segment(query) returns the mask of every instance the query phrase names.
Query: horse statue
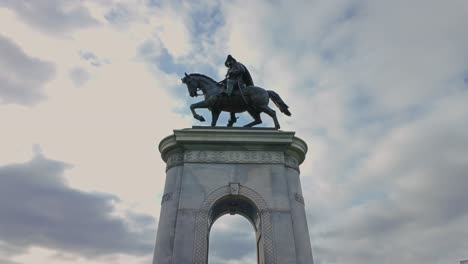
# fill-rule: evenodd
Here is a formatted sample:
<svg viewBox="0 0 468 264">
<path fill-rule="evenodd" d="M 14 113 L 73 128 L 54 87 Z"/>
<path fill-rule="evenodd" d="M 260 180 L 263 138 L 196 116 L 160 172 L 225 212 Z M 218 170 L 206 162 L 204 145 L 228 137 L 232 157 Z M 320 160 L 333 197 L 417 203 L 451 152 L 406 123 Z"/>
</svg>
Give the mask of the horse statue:
<svg viewBox="0 0 468 264">
<path fill-rule="evenodd" d="M 225 90 L 222 84 L 217 82 L 211 78 L 202 74 L 194 73 L 188 75 L 185 72 L 185 76 L 181 79 L 183 83 L 187 85 L 188 90 L 190 97 L 195 97 L 199 95 L 197 91 L 201 90 L 204 100 L 200 102 L 189 105 L 194 118 L 202 122 L 206 121 L 204 117 L 196 113 L 195 109 L 202 108 L 206 108 L 210 110 L 212 115 L 211 126 L 216 126 L 217 121 L 219 116 L 222 111 L 230 112 L 230 118 L 227 125 L 230 128 L 237 120 L 236 113 L 240 113 L 246 111 L 251 115 L 254 120 L 243 127 L 251 127 L 262 123 L 260 113 L 264 112 L 273 119 L 276 129 L 281 128 L 276 116 L 276 112 L 268 106 L 270 98 L 281 112 L 289 116 L 291 116 L 287 106 L 276 92 L 264 89 L 256 86 L 240 87 L 236 89 L 230 98 L 225 94 Z"/>
</svg>

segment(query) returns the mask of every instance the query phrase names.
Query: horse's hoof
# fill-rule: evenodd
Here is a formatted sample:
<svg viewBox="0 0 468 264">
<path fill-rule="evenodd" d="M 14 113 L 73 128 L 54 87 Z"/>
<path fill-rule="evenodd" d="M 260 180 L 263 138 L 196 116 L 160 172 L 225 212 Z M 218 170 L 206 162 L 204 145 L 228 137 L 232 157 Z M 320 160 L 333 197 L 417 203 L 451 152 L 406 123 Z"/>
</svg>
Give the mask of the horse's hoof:
<svg viewBox="0 0 468 264">
<path fill-rule="evenodd" d="M 205 121 L 204 117 L 199 115 L 195 115 L 194 118 L 202 122 L 204 122 Z"/>
</svg>

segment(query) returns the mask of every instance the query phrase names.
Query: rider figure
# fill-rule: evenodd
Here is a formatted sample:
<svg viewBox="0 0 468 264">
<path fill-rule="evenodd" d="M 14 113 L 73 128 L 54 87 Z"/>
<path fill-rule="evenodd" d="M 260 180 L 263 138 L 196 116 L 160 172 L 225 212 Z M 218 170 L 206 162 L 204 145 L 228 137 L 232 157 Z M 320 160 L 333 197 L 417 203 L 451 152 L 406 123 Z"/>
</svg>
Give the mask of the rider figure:
<svg viewBox="0 0 468 264">
<path fill-rule="evenodd" d="M 235 86 L 236 88 L 241 89 L 246 86 L 254 86 L 253 81 L 249 72 L 245 66 L 230 55 L 229 54 L 225 62 L 225 65 L 228 69 L 226 76 L 226 92 L 229 97 L 231 97 L 232 92 Z"/>
</svg>

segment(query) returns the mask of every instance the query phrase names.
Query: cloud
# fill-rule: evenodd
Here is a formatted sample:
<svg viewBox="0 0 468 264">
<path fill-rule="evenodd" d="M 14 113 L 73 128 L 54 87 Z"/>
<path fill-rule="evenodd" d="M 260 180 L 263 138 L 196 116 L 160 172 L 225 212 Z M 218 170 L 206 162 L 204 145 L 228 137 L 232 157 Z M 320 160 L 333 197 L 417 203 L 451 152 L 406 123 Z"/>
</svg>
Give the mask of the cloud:
<svg viewBox="0 0 468 264">
<path fill-rule="evenodd" d="M 67 33 L 81 28 L 85 28 L 91 26 L 99 24 L 91 15 L 88 9 L 79 2 L 71 0 L 24 0 L 20 1 L 12 0 L 1 0 L 0 5 L 11 9 L 25 22 L 30 26 L 38 29 L 46 33 L 59 34 Z"/>
<path fill-rule="evenodd" d="M 111 7 L 109 11 L 104 16 L 107 21 L 112 24 L 115 25 L 122 27 L 127 27 L 130 22 L 135 18 L 129 7 L 121 3 L 116 3 L 115 5 Z"/>
<path fill-rule="evenodd" d="M 435 258 L 441 263 L 449 262 L 449 252 L 436 257 L 431 254 L 443 247 L 454 255 L 460 254 L 464 244 L 460 234 L 452 237 L 447 248 L 439 241 L 444 241 L 462 227 L 461 223 L 465 218 L 466 197 L 457 185 L 465 182 L 461 178 L 466 168 L 461 161 L 455 164 L 439 157 L 440 152 L 455 152 L 447 156 L 463 160 L 467 152 L 455 146 L 466 146 L 465 125 L 468 113 L 461 108 L 461 98 L 466 98 L 464 78 L 468 68 L 466 57 L 467 36 L 465 3 L 461 1 L 446 3 L 417 1 L 408 6 L 406 2 L 353 1 L 338 3 L 327 1 L 305 1 L 292 5 L 288 2 L 231 2 L 222 6 L 226 23 L 225 28 L 228 50 L 248 66 L 256 84 L 277 91 L 291 107 L 293 118 L 289 119 L 279 116 L 282 127 L 294 130 L 309 143 L 310 152 L 301 170 L 315 260 L 319 263 L 374 263 L 382 259 L 392 258 L 394 262 L 413 263 L 434 262 Z M 411 245 L 423 245 L 410 256 L 391 253 L 405 251 Z M 395 141 L 396 135 L 413 129 L 404 142 Z M 421 233 L 426 240 L 415 240 Z M 430 237 L 433 227 L 439 232 Z M 377 251 L 374 245 L 386 245 Z M 289 19 L 278 19 L 278 13 Z M 371 172 L 370 167 L 377 168 L 378 172 Z M 407 189 L 410 185 L 420 189 Z M 396 175 L 409 176 L 402 179 Z"/>
<path fill-rule="evenodd" d="M 147 215 L 128 213 L 123 217 L 116 214 L 116 206 L 119 202 L 118 198 L 112 195 L 101 193 L 81 191 L 68 187 L 63 177 L 64 171 L 71 166 L 63 162 L 49 159 L 37 152 L 33 159 L 25 163 L 11 164 L 0 167 L 0 211 L 2 216 L 0 220 L 1 246 L 0 252 L 5 251 L 10 254 L 17 254 L 31 247 L 43 247 L 62 251 L 91 258 L 101 256 L 115 254 L 126 254 L 140 256 L 151 254 L 155 235 L 154 228 L 154 219 Z"/>
<path fill-rule="evenodd" d="M 216 67 L 221 66 L 224 70 L 223 63 L 226 55 L 225 52 L 220 50 L 224 47 L 225 36 L 224 27 L 224 17 L 221 9 L 222 5 L 217 1 L 202 1 L 195 3 L 187 2 L 182 4 L 178 2 L 170 1 L 161 1 L 156 4 L 151 1 L 146 1 L 147 3 L 145 11 L 140 11 L 139 15 L 140 19 L 134 19 L 132 23 L 140 23 L 144 21 L 152 23 L 153 27 L 152 34 L 149 34 L 144 45 L 155 44 L 157 48 L 167 54 L 157 60 L 167 72 L 175 72 L 180 69 L 174 66 L 184 66 L 188 68 L 193 68 L 197 67 L 196 71 L 205 73 L 211 75 L 217 75 Z M 135 12 L 126 11 L 126 13 L 132 13 L 131 17 L 136 17 Z M 126 7 L 127 11 L 132 7 Z"/>
<path fill-rule="evenodd" d="M 468 184 L 466 173 L 468 169 L 468 153 L 465 147 L 468 143 L 468 112 L 464 106 L 468 96 L 466 92 L 455 97 L 446 97 L 420 119 L 394 129 L 378 143 L 352 179 L 338 185 L 336 191 L 342 193 L 337 200 L 343 200 L 341 212 L 335 213 L 334 220 L 328 223 L 319 221 L 317 226 L 313 227 L 312 240 L 316 239 L 316 255 L 324 263 L 373 263 L 383 258 L 391 262 L 416 263 L 444 263 L 455 262 L 465 256 L 468 245 L 465 238 L 468 234 L 465 224 L 468 220 L 468 194 L 465 189 Z M 320 210 L 311 208 L 314 213 L 318 214 Z M 371 245 L 382 245 L 376 248 Z"/>
<path fill-rule="evenodd" d="M 51 63 L 35 58 L 29 56 L 11 40 L 0 35 L 0 56 L 3 58 L 0 62 L 0 103 L 5 104 L 16 103 L 14 104 L 31 105 L 37 103 L 44 99 L 44 85 L 53 78 L 55 71 L 55 66 Z"/>
<path fill-rule="evenodd" d="M 253 226 L 247 219 L 242 216 L 237 215 L 235 216 L 225 215 L 215 222 L 210 232 L 210 238 L 209 261 L 211 263 L 229 264 L 244 263 L 254 263 L 257 257 L 255 232 Z"/>
<path fill-rule="evenodd" d="M 217 79 L 225 74 L 224 59 L 229 52 L 248 67 L 257 85 L 277 91 L 291 108 L 293 119 L 278 115 L 283 129 L 292 130 L 308 142 L 310 151 L 302 168 L 302 184 L 316 263 L 375 263 L 385 260 L 402 263 L 453 263 L 466 258 L 467 197 L 465 193 L 467 116 L 466 110 L 468 61 L 467 52 L 466 1 L 377 1 L 359 0 L 335 2 L 325 0 L 288 2 L 243 1 L 203 1 L 195 3 L 175 1 L 102 1 L 90 11 L 104 26 L 78 32 L 67 44 L 79 46 L 70 53 L 84 49 L 83 58 L 88 63 L 101 63 L 98 57 L 111 58 L 115 64 L 99 68 L 99 75 L 92 83 L 97 89 L 80 90 L 73 96 L 59 96 L 68 92 L 57 82 L 51 91 L 58 105 L 47 105 L 49 111 L 20 112 L 23 122 L 11 121 L 7 127 L 8 134 L 28 141 L 40 137 L 56 150 L 55 155 L 65 155 L 78 167 L 71 171 L 73 185 L 90 190 L 97 188 L 109 190 L 138 203 L 152 204 L 153 193 L 160 191 L 164 179 L 151 176 L 164 164 L 156 163 L 151 141 L 166 135 L 171 128 L 189 125 L 187 105 L 199 99 L 188 98 L 185 87 L 179 82 L 183 71 L 203 73 Z M 232 230 L 223 229 L 211 238 L 212 246 L 221 246 L 210 253 L 217 263 L 232 263 L 235 253 L 245 257 L 238 262 L 255 262 L 255 247 L 243 247 L 252 229 L 233 224 Z M 86 21 L 63 25 L 51 23 L 45 7 L 56 3 L 56 12 L 64 14 L 69 1 L 29 2 L 40 16 L 25 17 L 25 1 L 0 1 L 3 5 L 11 7 L 25 23 L 44 32 L 64 34 L 85 27 Z M 21 38 L 10 31 L 9 36 L 35 55 L 49 48 L 29 49 L 29 38 Z M 74 68 L 74 72 L 65 70 L 67 85 L 70 77 L 78 84 L 87 80 L 84 72 Z M 127 188 L 130 173 L 144 182 L 152 181 L 156 184 L 140 184 L 137 192 Z M 114 196 L 97 199 L 94 193 L 76 191 L 64 183 L 65 188 L 110 204 L 119 201 Z M 9 243 L 8 247 L 0 243 L 0 252 L 21 252 L 22 243 Z M 159 108 L 182 113 L 163 120 Z M 6 157 L 20 143 L 4 141 Z M 81 63 L 67 61 L 55 52 L 66 69 Z M 76 6 L 68 10 L 81 10 L 90 17 L 88 11 L 80 7 L 82 2 L 74 2 Z M 51 128 L 61 130 L 64 137 L 51 136 Z M 48 242 L 49 247 L 74 252 L 79 250 L 56 246 Z M 83 141 L 70 140 L 79 129 Z M 36 94 L 42 95 L 45 81 L 41 81 Z M 140 153 L 138 161 L 132 159 L 130 153 Z M 19 66 L 18 76 L 26 76 Z M 101 177 L 90 177 L 97 170 Z M 93 154 L 87 151 L 90 145 L 94 148 Z M 140 222 L 128 214 L 127 219 Z M 149 68 L 153 78 L 146 75 Z"/>
<path fill-rule="evenodd" d="M 87 82 L 91 77 L 89 73 L 84 69 L 82 68 L 76 67 L 71 70 L 69 74 L 70 78 L 74 84 L 74 85 L 78 87 L 81 86 Z"/>
<path fill-rule="evenodd" d="M 5 264 L 19 264 L 21 263 L 9 261 L 4 259 L 0 259 L 0 263 Z"/>
<path fill-rule="evenodd" d="M 179 75 L 188 70 L 186 66 L 183 64 L 176 63 L 173 57 L 169 53 L 160 40 L 156 38 L 154 38 L 144 42 L 139 49 L 138 53 L 141 58 L 147 63 L 149 67 L 158 69 L 167 74 L 177 74 Z"/>
<path fill-rule="evenodd" d="M 86 51 L 80 51 L 79 54 L 82 59 L 89 62 L 92 66 L 98 67 L 104 64 L 108 64 L 110 60 L 106 59 L 102 59 L 100 58 L 92 52 Z"/>
<path fill-rule="evenodd" d="M 145 4 L 143 9 L 132 8 L 133 2 L 128 2 L 125 8 L 128 12 L 132 13 L 133 21 L 135 23 L 140 23 L 151 24 L 152 27 L 151 32 L 147 37 L 149 41 L 154 37 L 164 45 L 170 55 L 176 59 L 179 59 L 186 56 L 192 52 L 193 42 L 191 35 L 184 20 L 186 18 L 187 6 L 178 4 L 174 6 L 172 1 L 163 1 L 160 5 L 156 5 L 147 1 L 143 1 Z M 139 19 L 134 18 L 139 17 Z"/>
</svg>

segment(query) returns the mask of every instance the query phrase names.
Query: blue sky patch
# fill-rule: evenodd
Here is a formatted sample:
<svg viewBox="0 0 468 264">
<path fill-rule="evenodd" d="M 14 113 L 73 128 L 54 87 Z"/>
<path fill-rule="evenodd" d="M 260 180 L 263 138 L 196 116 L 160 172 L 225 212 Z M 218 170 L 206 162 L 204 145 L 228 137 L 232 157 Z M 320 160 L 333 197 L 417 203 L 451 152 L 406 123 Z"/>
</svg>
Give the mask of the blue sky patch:
<svg viewBox="0 0 468 264">
<path fill-rule="evenodd" d="M 163 48 L 159 57 L 157 61 L 157 65 L 158 64 L 160 69 L 167 73 L 175 73 L 180 75 L 187 71 L 187 67 L 185 65 L 176 63 L 173 58 L 169 53 L 167 49 Z"/>
</svg>

